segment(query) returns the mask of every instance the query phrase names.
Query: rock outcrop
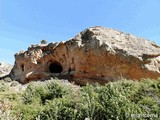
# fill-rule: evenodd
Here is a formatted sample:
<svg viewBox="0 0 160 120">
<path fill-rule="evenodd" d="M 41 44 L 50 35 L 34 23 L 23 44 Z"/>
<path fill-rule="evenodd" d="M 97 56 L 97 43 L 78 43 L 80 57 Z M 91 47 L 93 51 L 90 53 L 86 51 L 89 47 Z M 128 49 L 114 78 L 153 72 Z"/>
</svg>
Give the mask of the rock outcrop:
<svg viewBox="0 0 160 120">
<path fill-rule="evenodd" d="M 13 65 L 3 62 L 0 62 L 0 77 L 2 77 L 10 73 L 10 72 L 13 67 Z"/>
<path fill-rule="evenodd" d="M 27 51 L 21 51 L 15 55 L 15 64 L 10 74 L 12 78 L 21 82 L 22 83 L 26 83 L 30 81 L 37 80 L 42 80 L 48 77 L 56 77 L 68 79 L 78 84 L 84 85 L 88 82 L 92 84 L 96 82 L 103 84 L 109 81 L 114 81 L 123 78 L 136 80 L 140 80 L 142 78 L 151 78 L 155 79 L 160 77 L 160 47 L 154 43 L 145 39 L 137 37 L 133 35 L 124 33 L 116 30 L 101 27 L 97 26 L 98 27 L 92 27 L 83 31 L 73 38 L 65 42 L 45 44 L 39 45 L 33 45 L 29 47 Z"/>
</svg>

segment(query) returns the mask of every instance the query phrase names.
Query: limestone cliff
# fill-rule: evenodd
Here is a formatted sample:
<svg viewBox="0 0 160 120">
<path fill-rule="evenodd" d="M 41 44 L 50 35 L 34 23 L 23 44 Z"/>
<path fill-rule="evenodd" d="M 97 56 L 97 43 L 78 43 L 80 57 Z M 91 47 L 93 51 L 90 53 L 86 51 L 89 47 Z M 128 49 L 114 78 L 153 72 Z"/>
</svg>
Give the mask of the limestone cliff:
<svg viewBox="0 0 160 120">
<path fill-rule="evenodd" d="M 139 80 L 142 78 L 156 78 L 160 77 L 160 47 L 154 43 L 145 39 L 137 37 L 133 35 L 124 33 L 119 31 L 107 28 L 96 26 L 97 27 L 92 27 L 81 32 L 73 38 L 65 42 L 45 44 L 46 45 L 33 45 L 29 47 L 27 51 L 21 51 L 15 55 L 15 64 L 10 74 L 12 78 L 21 82 L 22 83 L 26 83 L 30 81 L 37 80 L 42 80 L 46 78 L 51 76 L 53 77 L 66 78 L 75 82 L 82 85 L 88 83 L 86 82 L 93 83 L 97 82 L 103 84 L 109 81 L 114 81 L 122 78 Z"/>
</svg>

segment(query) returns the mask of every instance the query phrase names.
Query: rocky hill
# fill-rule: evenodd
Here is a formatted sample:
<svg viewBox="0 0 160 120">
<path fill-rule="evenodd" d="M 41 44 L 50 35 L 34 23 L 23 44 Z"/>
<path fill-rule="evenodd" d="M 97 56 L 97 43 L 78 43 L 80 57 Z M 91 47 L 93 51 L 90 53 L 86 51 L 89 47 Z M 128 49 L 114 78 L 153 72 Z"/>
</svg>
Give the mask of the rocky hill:
<svg viewBox="0 0 160 120">
<path fill-rule="evenodd" d="M 49 77 L 56 77 L 64 79 L 68 79 L 82 85 L 86 84 L 88 82 L 92 84 L 96 82 L 103 84 L 109 81 L 114 81 L 123 78 L 136 80 L 140 80 L 142 78 L 156 78 L 160 77 L 160 47 L 153 42 L 150 41 L 143 38 L 136 37 L 136 36 L 112 29 L 97 26 L 86 29 L 78 34 L 73 38 L 65 42 L 53 43 L 41 45 L 33 45 L 29 47 L 27 51 L 21 51 L 15 55 L 15 64 L 10 74 L 12 78 L 21 82 L 24 83 L 35 80 L 42 80 Z"/>
<path fill-rule="evenodd" d="M 0 77 L 4 76 L 10 73 L 10 72 L 13 67 L 13 65 L 5 63 L 6 62 L 0 62 Z"/>
</svg>

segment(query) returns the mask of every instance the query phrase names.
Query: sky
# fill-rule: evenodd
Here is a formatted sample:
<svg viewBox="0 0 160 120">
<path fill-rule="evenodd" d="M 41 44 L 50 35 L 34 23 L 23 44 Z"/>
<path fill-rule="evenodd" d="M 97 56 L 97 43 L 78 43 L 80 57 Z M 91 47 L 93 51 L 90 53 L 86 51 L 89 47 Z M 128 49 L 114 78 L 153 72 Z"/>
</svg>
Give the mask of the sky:
<svg viewBox="0 0 160 120">
<path fill-rule="evenodd" d="M 160 45 L 160 0 L 0 0 L 0 61 L 5 61 L 5 62 L 13 64 L 15 60 L 14 54 L 22 50 L 26 50 L 31 44 L 35 44 L 40 43 L 41 40 L 46 40 L 49 42 L 65 41 L 73 37 L 83 30 L 90 27 L 97 26 L 102 26 L 115 29 L 141 37 L 146 38 Z"/>
</svg>

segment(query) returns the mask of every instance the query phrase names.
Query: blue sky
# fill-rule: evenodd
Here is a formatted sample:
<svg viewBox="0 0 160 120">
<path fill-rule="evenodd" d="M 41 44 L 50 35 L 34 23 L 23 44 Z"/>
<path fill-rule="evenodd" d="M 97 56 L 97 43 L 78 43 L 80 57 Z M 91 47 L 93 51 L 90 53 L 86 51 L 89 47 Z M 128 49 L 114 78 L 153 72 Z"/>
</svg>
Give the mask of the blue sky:
<svg viewBox="0 0 160 120">
<path fill-rule="evenodd" d="M 76 34 L 85 29 L 92 26 L 102 26 L 116 29 L 142 37 L 146 38 L 155 42 L 160 45 L 160 0 L 0 0 L 0 55 L 0 61 L 5 61 L 9 63 L 14 63 L 14 54 L 21 50 L 26 50 L 29 45 L 39 43 L 43 38 L 49 42 L 67 40 L 75 36 Z"/>
</svg>

